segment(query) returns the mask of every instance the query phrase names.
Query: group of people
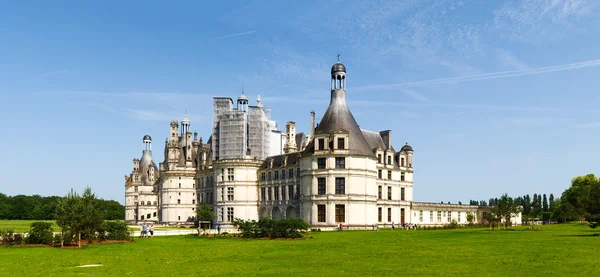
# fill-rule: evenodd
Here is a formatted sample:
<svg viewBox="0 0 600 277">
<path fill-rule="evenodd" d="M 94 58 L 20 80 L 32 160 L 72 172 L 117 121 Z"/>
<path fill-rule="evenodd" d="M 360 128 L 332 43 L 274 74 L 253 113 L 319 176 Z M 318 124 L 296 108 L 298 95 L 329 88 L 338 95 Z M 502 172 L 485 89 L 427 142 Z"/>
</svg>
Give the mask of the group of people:
<svg viewBox="0 0 600 277">
<path fill-rule="evenodd" d="M 152 224 L 148 225 L 147 226 L 145 222 L 140 226 L 140 237 L 153 237 L 154 231 L 154 225 Z"/>
</svg>

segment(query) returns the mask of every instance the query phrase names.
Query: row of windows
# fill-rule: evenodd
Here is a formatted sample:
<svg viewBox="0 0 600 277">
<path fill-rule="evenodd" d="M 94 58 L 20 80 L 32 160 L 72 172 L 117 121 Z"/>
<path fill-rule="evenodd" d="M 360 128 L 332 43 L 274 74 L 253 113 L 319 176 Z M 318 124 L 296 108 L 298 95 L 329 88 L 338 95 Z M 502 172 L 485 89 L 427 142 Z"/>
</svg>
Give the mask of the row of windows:
<svg viewBox="0 0 600 277">
<path fill-rule="evenodd" d="M 383 209 L 384 208 L 380 207 L 378 209 L 378 222 L 382 222 L 383 220 Z M 387 222 L 391 222 L 392 220 L 392 208 L 387 208 Z"/>
<path fill-rule="evenodd" d="M 387 200 L 392 200 L 392 188 L 393 187 L 389 186 L 387 188 Z M 383 199 L 383 188 L 382 186 L 378 186 L 378 199 Z M 401 195 L 400 200 L 404 201 L 405 199 L 405 188 L 401 188 Z"/>
<path fill-rule="evenodd" d="M 378 177 L 379 179 L 383 179 L 383 170 L 379 169 L 378 172 Z M 387 171 L 387 178 L 388 180 L 392 180 L 392 171 Z M 405 173 L 403 172 L 401 172 L 400 181 L 405 181 Z"/>
<path fill-rule="evenodd" d="M 387 155 L 387 161 L 386 165 L 392 165 L 392 157 L 391 155 Z M 383 159 L 382 154 L 378 154 L 377 156 L 378 160 L 378 163 L 383 163 Z M 400 165 L 401 167 L 405 167 L 405 158 L 400 158 Z M 410 168 L 410 165 L 409 166 Z"/>
<path fill-rule="evenodd" d="M 149 219 L 151 218 L 151 214 L 149 212 L 146 216 L 146 217 L 144 215 L 141 215 L 140 220 Z M 157 214 L 155 211 L 153 214 L 153 217 L 156 217 L 157 215 Z"/>
<path fill-rule="evenodd" d="M 234 187 L 227 187 L 227 201 L 234 201 Z M 225 201 L 225 188 L 221 188 L 220 194 L 221 198 L 221 201 Z"/>
<path fill-rule="evenodd" d="M 327 150 L 328 147 L 327 146 L 325 143 L 325 138 L 318 138 L 317 141 L 318 149 L 315 150 L 320 151 Z M 347 148 L 346 147 L 345 138 L 341 137 L 338 137 L 336 143 L 337 141 L 337 148 L 334 149 L 338 149 L 342 150 Z"/>
<path fill-rule="evenodd" d="M 273 199 L 276 201 L 283 200 L 290 200 L 299 198 L 299 186 L 296 187 L 296 191 L 294 191 L 294 185 L 288 185 L 286 194 L 286 186 L 279 186 L 264 188 L 266 187 L 261 187 L 261 201 L 272 201 Z M 287 195 L 287 199 L 286 198 Z"/>
<path fill-rule="evenodd" d="M 142 206 L 147 205 L 145 206 L 150 206 L 152 205 L 151 201 L 147 201 L 145 205 L 144 202 L 145 201 L 141 201 L 139 205 Z M 156 206 L 157 205 L 157 201 L 152 202 L 155 204 L 152 204 Z M 136 203 L 133 203 L 137 205 L 137 201 Z"/>
<path fill-rule="evenodd" d="M 286 177 L 286 170 L 284 169 L 280 171 L 276 171 L 262 172 L 261 175 L 261 181 L 272 180 L 279 180 L 280 176 L 282 180 L 287 178 Z M 292 178 L 294 175 L 294 169 L 292 168 L 287 170 L 287 173 L 289 173 L 289 178 Z M 296 177 L 299 177 L 300 171 L 299 167 L 296 170 Z"/>
<path fill-rule="evenodd" d="M 452 212 L 450 211 L 437 211 L 437 223 L 442 222 L 442 216 L 447 217 L 448 222 L 450 221 L 452 216 Z M 434 221 L 434 211 L 430 211 L 429 214 L 430 217 L 429 220 L 432 224 Z M 423 222 L 423 210 L 419 211 L 419 221 L 422 222 Z M 457 212 L 457 221 L 460 222 L 461 220 L 461 211 Z"/>
<path fill-rule="evenodd" d="M 335 205 L 335 222 L 345 222 L 345 205 Z M 326 205 L 317 205 L 317 221 L 320 222 L 326 222 Z"/>
<path fill-rule="evenodd" d="M 345 165 L 345 157 L 336 157 L 335 160 L 335 168 L 340 169 L 346 168 Z M 317 168 L 320 169 L 326 169 L 327 167 L 327 158 L 318 158 L 317 161 Z"/>
<path fill-rule="evenodd" d="M 335 194 L 345 194 L 345 178 L 341 177 L 336 177 L 335 180 Z M 326 178 L 317 178 L 318 187 L 317 191 L 318 195 L 323 195 L 327 193 L 326 186 L 327 188 L 326 182 Z"/>
</svg>

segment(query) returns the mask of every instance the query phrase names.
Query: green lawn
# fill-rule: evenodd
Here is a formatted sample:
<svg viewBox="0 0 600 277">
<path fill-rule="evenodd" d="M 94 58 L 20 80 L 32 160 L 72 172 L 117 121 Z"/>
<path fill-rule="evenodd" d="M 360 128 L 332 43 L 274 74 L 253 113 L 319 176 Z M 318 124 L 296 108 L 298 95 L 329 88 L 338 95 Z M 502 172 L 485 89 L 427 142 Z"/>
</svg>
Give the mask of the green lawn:
<svg viewBox="0 0 600 277">
<path fill-rule="evenodd" d="M 108 275 L 155 276 L 213 276 L 269 275 L 286 276 L 290 275 L 333 276 L 345 275 L 356 276 L 362 275 L 462 276 L 600 276 L 597 254 L 600 247 L 600 230 L 593 230 L 586 226 L 570 224 L 543 226 L 541 231 L 525 231 L 523 227 L 515 231 L 490 231 L 483 229 L 420 231 L 404 231 L 400 230 L 324 232 L 311 233 L 312 239 L 294 240 L 246 240 L 235 238 L 204 238 L 187 236 L 138 239 L 132 243 L 94 245 L 80 249 L 13 247 L 0 248 L 0 275 L 29 276 L 35 275 L 50 276 L 79 275 L 102 276 Z M 90 268 L 74 268 L 83 264 L 102 264 L 105 266 Z"/>
<path fill-rule="evenodd" d="M 45 222 L 52 223 L 52 227 L 55 232 L 59 232 L 60 231 L 60 227 L 56 225 L 56 224 L 54 220 L 0 220 L 0 230 L 7 229 L 14 229 L 15 232 L 29 232 L 31 223 L 36 222 Z"/>
</svg>

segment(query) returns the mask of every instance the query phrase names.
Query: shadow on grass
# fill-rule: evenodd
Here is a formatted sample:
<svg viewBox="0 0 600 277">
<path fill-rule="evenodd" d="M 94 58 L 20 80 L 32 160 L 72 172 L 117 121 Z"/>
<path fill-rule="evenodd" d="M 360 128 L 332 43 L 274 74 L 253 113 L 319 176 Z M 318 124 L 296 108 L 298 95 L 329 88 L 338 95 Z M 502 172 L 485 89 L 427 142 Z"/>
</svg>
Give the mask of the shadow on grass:
<svg viewBox="0 0 600 277">
<path fill-rule="evenodd" d="M 595 233 L 593 234 L 576 234 L 568 235 L 564 234 L 562 235 L 558 235 L 556 236 L 567 237 L 595 237 L 600 236 L 600 233 Z"/>
</svg>

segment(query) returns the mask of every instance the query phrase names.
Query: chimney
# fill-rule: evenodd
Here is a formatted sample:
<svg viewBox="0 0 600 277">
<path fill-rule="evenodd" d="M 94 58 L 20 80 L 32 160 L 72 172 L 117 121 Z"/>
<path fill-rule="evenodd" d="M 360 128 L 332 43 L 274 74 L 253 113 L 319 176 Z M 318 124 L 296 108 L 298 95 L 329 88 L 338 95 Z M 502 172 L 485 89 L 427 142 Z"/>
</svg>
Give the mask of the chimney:
<svg viewBox="0 0 600 277">
<path fill-rule="evenodd" d="M 311 119 L 310 128 L 310 136 L 312 140 L 313 136 L 315 128 L 315 111 L 313 110 L 311 110 L 310 115 Z"/>
</svg>

